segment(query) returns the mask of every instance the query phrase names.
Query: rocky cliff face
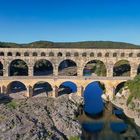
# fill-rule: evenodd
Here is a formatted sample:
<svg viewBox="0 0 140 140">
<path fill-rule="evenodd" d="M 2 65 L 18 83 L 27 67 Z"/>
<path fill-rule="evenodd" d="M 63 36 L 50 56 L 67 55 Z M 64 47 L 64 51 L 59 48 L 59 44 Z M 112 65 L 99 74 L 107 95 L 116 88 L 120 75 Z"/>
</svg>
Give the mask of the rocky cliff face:
<svg viewBox="0 0 140 140">
<path fill-rule="evenodd" d="M 121 93 L 117 93 L 114 99 L 114 100 L 111 101 L 112 103 L 118 107 L 123 109 L 123 111 L 126 115 L 127 116 L 130 118 L 134 119 L 135 123 L 140 127 L 140 100 L 138 99 L 133 98 L 133 99 L 128 105 L 127 102 L 129 97 L 131 93 L 130 93 L 129 89 L 125 89 L 123 88 Z"/>
<path fill-rule="evenodd" d="M 82 98 L 78 97 L 75 95 L 70 96 L 66 95 L 64 95 L 60 97 L 55 99 L 53 98 L 40 97 L 20 100 L 13 100 L 8 103 L 1 103 L 0 106 L 0 140 L 58 140 L 56 139 L 62 140 L 70 138 L 72 136 L 76 136 L 81 134 L 81 127 L 79 123 L 75 118 L 75 113 L 77 110 L 78 104 L 82 103 Z"/>
</svg>

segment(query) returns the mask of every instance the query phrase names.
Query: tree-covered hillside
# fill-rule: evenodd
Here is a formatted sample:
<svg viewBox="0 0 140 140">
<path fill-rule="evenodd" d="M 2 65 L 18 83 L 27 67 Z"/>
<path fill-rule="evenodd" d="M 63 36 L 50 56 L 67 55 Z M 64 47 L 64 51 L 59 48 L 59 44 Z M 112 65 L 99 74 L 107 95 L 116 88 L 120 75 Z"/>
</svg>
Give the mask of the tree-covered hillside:
<svg viewBox="0 0 140 140">
<path fill-rule="evenodd" d="M 0 48 L 7 48 L 5 47 L 12 48 L 20 48 L 18 47 L 27 48 L 25 47 L 30 48 L 117 48 L 121 49 L 128 48 L 140 48 L 140 45 L 136 45 L 128 43 L 119 42 L 105 41 L 93 41 L 77 42 L 58 42 L 42 41 L 38 41 L 34 42 L 26 44 L 20 44 L 8 42 L 0 42 Z"/>
</svg>

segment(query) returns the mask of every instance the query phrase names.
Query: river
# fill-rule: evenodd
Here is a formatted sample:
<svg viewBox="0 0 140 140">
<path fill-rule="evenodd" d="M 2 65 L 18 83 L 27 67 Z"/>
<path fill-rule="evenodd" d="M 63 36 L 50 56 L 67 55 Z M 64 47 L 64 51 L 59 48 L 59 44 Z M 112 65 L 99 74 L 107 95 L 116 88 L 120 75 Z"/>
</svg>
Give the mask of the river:
<svg viewBox="0 0 140 140">
<path fill-rule="evenodd" d="M 101 87 L 99 82 L 94 82 L 90 84 L 89 84 L 85 90 L 84 93 L 84 108 L 84 113 L 78 117 L 79 122 L 80 121 L 82 128 L 82 132 L 81 139 L 84 140 L 140 140 L 140 128 L 130 119 L 126 117 L 121 109 L 115 107 L 110 103 L 104 103 L 101 97 L 103 91 Z"/>
</svg>

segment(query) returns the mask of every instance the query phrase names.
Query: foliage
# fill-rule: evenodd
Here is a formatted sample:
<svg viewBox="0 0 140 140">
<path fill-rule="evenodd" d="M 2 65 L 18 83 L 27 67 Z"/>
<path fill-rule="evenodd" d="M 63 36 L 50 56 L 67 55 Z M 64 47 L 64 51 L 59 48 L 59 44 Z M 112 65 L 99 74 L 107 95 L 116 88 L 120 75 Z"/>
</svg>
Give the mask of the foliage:
<svg viewBox="0 0 140 140">
<path fill-rule="evenodd" d="M 73 136 L 68 139 L 70 140 L 80 140 L 80 137 L 76 136 L 75 137 Z"/>
<path fill-rule="evenodd" d="M 127 105 L 129 105 L 131 102 L 133 98 L 132 94 L 128 97 L 127 101 Z"/>
<path fill-rule="evenodd" d="M 130 91 L 131 94 L 130 95 L 127 101 L 127 105 L 131 102 L 133 98 L 139 98 L 140 100 L 140 75 L 137 75 L 133 80 L 129 80 L 125 83 L 125 87 L 126 85 Z"/>
<path fill-rule="evenodd" d="M 100 61 L 98 62 L 97 63 L 97 67 L 96 65 L 95 73 L 99 76 L 106 76 L 106 68 L 104 64 Z"/>
<path fill-rule="evenodd" d="M 12 101 L 7 104 L 6 103 L 7 107 L 8 107 L 12 109 L 16 109 L 18 106 L 19 105 L 16 101 L 12 100 Z"/>
</svg>

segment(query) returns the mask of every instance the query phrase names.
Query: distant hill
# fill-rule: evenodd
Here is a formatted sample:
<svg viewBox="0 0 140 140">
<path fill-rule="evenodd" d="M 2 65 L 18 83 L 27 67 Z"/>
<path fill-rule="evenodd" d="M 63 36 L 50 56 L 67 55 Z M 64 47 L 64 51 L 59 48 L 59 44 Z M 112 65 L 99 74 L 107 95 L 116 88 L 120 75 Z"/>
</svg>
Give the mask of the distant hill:
<svg viewBox="0 0 140 140">
<path fill-rule="evenodd" d="M 77 42 L 58 42 L 42 41 L 38 41 L 34 42 L 26 44 L 20 44 L 8 42 L 0 42 L 0 48 L 7 48 L 5 47 L 12 48 L 112 48 L 121 49 L 128 48 L 128 49 L 135 48 L 139 48 L 140 50 L 140 45 L 136 45 L 128 43 L 120 42 L 104 41 L 93 41 Z"/>
</svg>

